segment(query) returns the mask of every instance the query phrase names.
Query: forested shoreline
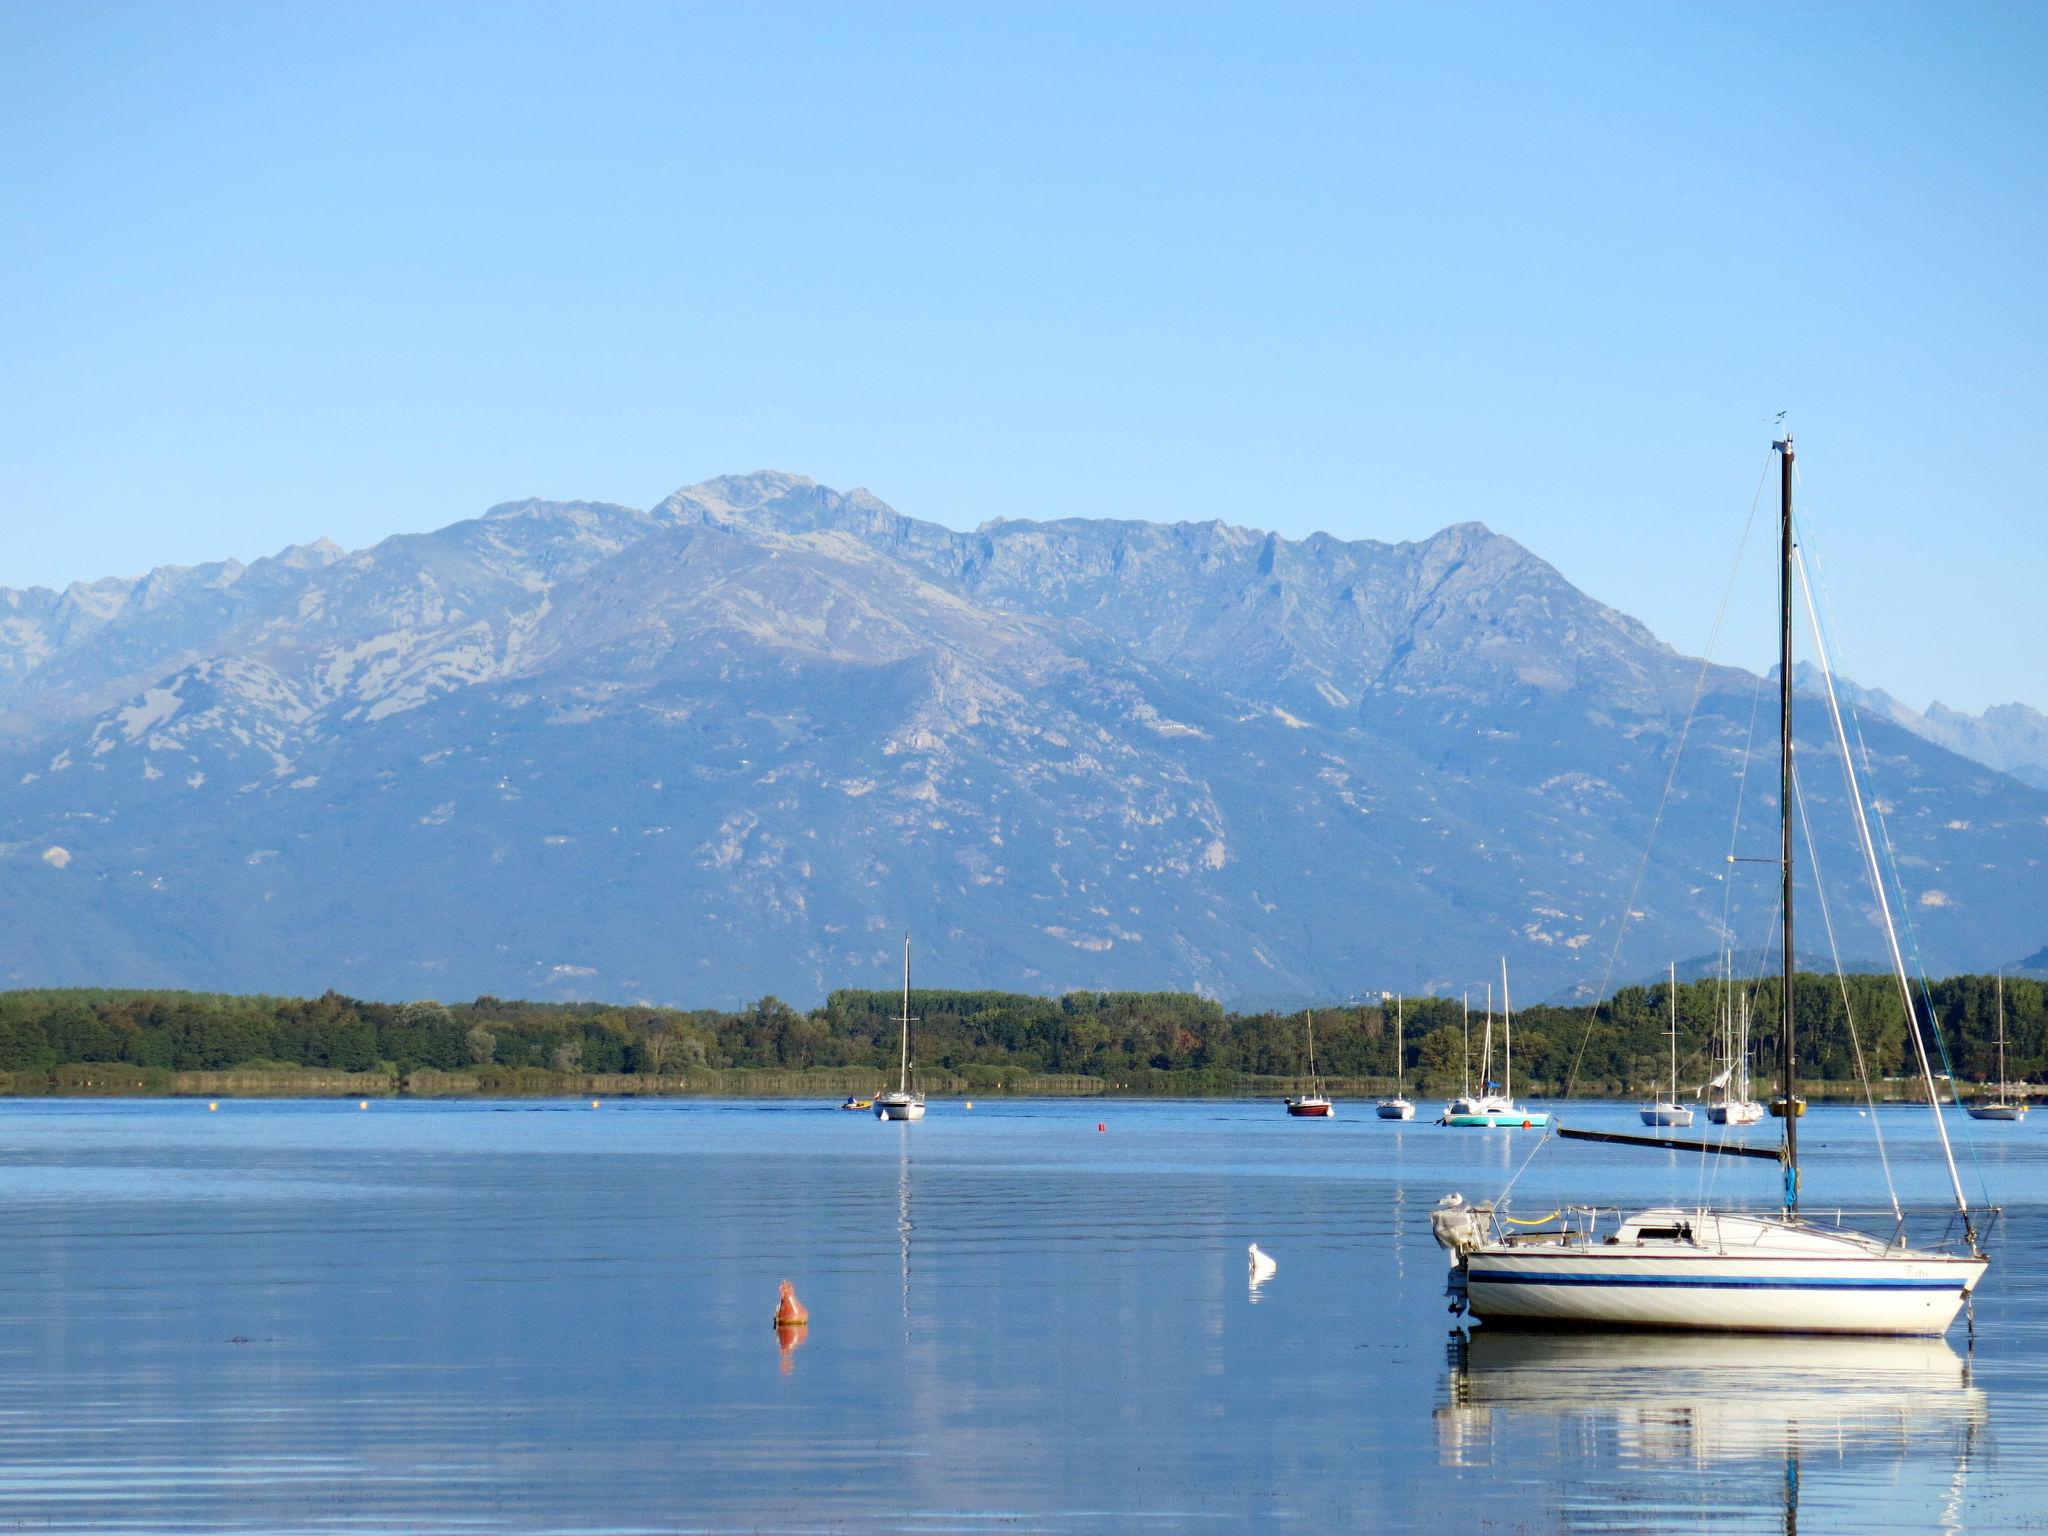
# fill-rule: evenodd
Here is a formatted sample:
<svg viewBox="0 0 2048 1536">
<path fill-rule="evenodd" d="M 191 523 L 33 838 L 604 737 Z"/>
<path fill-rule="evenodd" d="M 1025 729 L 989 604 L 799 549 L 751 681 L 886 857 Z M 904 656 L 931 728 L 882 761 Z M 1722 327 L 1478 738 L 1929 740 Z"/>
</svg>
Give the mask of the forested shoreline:
<svg viewBox="0 0 2048 1536">
<path fill-rule="evenodd" d="M 806 1013 L 768 996 L 739 1011 L 478 998 L 461 1004 L 368 1002 L 331 992 L 316 998 L 73 989 L 0 992 L 0 1091 L 12 1093 L 410 1093 L 447 1094 L 852 1092 L 894 1078 L 898 994 L 844 989 Z M 1235 1013 L 1192 993 L 1073 993 L 1058 997 L 923 988 L 912 993 L 915 1060 L 931 1092 L 1217 1095 L 1270 1091 L 1305 1074 L 1305 1013 Z M 1533 1006 L 1514 1014 L 1515 1086 L 1526 1094 L 1636 1094 L 1663 1081 L 1667 1072 L 1668 988 L 1626 987 L 1598 1007 Z M 1802 1077 L 1821 1095 L 1856 1084 L 1855 1041 L 1875 1083 L 1914 1071 L 1906 1011 L 1888 977 L 1801 976 L 1796 992 Z M 1457 998 L 1405 998 L 1405 1077 L 1413 1090 L 1440 1095 L 1477 1076 L 1485 1019 L 1474 1010 L 1468 1037 Z M 1394 1080 L 1395 1003 L 1391 1000 L 1314 1009 L 1317 1066 L 1323 1076 L 1368 1092 Z M 1957 976 L 1933 984 L 1928 993 L 1957 1076 L 1967 1084 L 1996 1076 L 1996 981 L 1990 976 Z M 1704 980 L 1678 985 L 1680 1084 L 1697 1086 L 1718 1071 L 1724 992 L 1719 983 Z M 2040 1083 L 2048 1072 L 2048 1014 L 2041 981 L 2007 979 L 2005 1005 L 2009 1081 Z M 1758 1028 L 1752 1054 L 1760 1081 L 1773 1077 L 1774 1028 Z M 1776 985 L 1749 988 L 1751 1015 L 1775 1020 Z M 1493 1071 L 1499 1073 L 1501 1027 L 1495 1020 Z"/>
</svg>

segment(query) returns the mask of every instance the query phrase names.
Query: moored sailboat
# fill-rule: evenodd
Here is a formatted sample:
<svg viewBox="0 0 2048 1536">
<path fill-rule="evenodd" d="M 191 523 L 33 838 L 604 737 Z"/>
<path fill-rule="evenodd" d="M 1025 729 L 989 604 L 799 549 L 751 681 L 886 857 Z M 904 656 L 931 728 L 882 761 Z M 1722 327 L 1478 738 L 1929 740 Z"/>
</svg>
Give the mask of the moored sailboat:
<svg viewBox="0 0 2048 1536">
<path fill-rule="evenodd" d="M 1330 1098 L 1321 1092 L 1317 1079 L 1314 1060 L 1313 1015 L 1312 1010 L 1306 1010 L 1306 1034 L 1309 1089 L 1306 1093 L 1285 1098 L 1285 1110 L 1290 1116 L 1308 1118 L 1330 1118 L 1333 1114 L 1333 1104 Z"/>
<path fill-rule="evenodd" d="M 1948 1142 L 1932 1068 L 1919 1030 L 1912 1037 L 1962 1224 L 1961 1249 L 1908 1247 L 1901 1213 L 1894 1199 L 1895 1236 L 1885 1237 L 1806 1221 L 1800 1214 L 1793 926 L 1793 448 L 1789 437 L 1773 445 L 1781 460 L 1779 865 L 1782 879 L 1781 1102 L 1793 1107 L 1776 1152 L 1740 1144 L 1560 1129 L 1562 1137 L 1779 1160 L 1784 1176 L 1782 1209 L 1769 1213 L 1666 1206 L 1625 1216 L 1611 1234 L 1598 1233 L 1599 1214 L 1581 1206 L 1555 1226 L 1512 1224 L 1500 1210 L 1448 1198 L 1432 1216 L 1434 1235 L 1451 1256 L 1455 1303 L 1481 1317 L 1596 1325 L 1792 1333 L 1939 1334 L 1946 1331 L 1988 1267 Z M 1821 666 L 1866 866 L 1909 1018 L 1914 1017 L 1911 992 L 1822 647 Z"/>
<path fill-rule="evenodd" d="M 873 1109 L 878 1119 L 897 1121 L 919 1121 L 925 1117 L 926 1105 L 923 1093 L 913 1090 L 909 1043 L 911 1018 L 909 1012 L 910 958 L 910 935 L 906 932 L 904 942 L 899 1087 L 895 1090 L 879 1094 L 873 1099 Z"/>
<path fill-rule="evenodd" d="M 1993 1096 L 1987 1100 L 1974 1100 L 1966 1106 L 1968 1114 L 1975 1120 L 2013 1122 L 2023 1118 L 2027 1111 L 2026 1102 L 2014 1103 L 2010 1100 L 2007 1079 L 2005 1027 L 2003 1004 L 2003 977 L 2001 969 L 1997 982 L 1998 1082 Z"/>
<path fill-rule="evenodd" d="M 1720 1102 L 1708 1104 L 1707 1113 L 1710 1123 L 1718 1125 L 1745 1126 L 1759 1123 L 1765 1116 L 1765 1108 L 1750 1097 L 1748 1046 L 1748 999 L 1745 991 L 1736 1001 L 1739 1024 L 1727 1023 L 1729 1045 L 1728 1060 L 1712 1085 L 1724 1094 Z"/>
<path fill-rule="evenodd" d="M 1451 1102 L 1440 1117 L 1438 1124 L 1458 1128 L 1543 1128 L 1549 1124 L 1548 1112 L 1527 1110 L 1515 1104 L 1512 1095 L 1512 1013 L 1508 992 L 1507 963 L 1502 959 L 1503 1078 L 1498 1086 L 1489 1080 L 1492 1019 L 1490 988 L 1481 1057 L 1481 1090 L 1477 1095 L 1467 1092 Z"/>
<path fill-rule="evenodd" d="M 1396 1079 L 1396 1093 L 1392 1098 L 1379 1101 L 1376 1106 L 1376 1115 L 1382 1119 L 1404 1121 L 1413 1120 L 1415 1106 L 1402 1095 L 1405 1075 L 1405 1047 L 1402 998 L 1396 995 L 1397 1031 L 1395 1053 Z"/>
<path fill-rule="evenodd" d="M 1668 1031 L 1670 1043 L 1670 1092 L 1668 1098 L 1643 1107 L 1640 1111 L 1640 1118 L 1645 1125 L 1683 1128 L 1692 1126 L 1694 1117 L 1693 1110 L 1678 1103 L 1676 1054 L 1677 1024 L 1675 962 L 1671 965 L 1668 989 L 1670 1014 Z"/>
</svg>

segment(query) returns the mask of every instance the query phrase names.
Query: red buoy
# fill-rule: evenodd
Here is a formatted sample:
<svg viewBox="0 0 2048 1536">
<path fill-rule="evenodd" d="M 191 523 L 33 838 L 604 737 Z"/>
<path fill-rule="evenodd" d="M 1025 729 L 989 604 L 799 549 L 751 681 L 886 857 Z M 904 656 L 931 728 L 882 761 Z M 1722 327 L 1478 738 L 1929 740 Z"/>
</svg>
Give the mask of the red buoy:
<svg viewBox="0 0 2048 1536">
<path fill-rule="evenodd" d="M 1105 1131 L 1106 1127 L 1105 1123 L 1098 1122 L 1098 1132 L 1100 1133 Z"/>
<path fill-rule="evenodd" d="M 781 1283 L 779 1301 L 774 1320 L 776 1328 L 807 1326 L 809 1315 L 796 1298 L 791 1283 L 786 1280 Z"/>
</svg>

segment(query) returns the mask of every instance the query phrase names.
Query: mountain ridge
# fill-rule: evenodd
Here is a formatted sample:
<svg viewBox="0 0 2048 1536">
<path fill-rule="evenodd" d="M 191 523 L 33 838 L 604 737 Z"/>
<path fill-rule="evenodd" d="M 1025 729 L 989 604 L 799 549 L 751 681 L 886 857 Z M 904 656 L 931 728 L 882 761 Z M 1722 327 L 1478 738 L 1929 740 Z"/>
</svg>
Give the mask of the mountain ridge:
<svg viewBox="0 0 2048 1536">
<path fill-rule="evenodd" d="M 15 732 L 0 854 L 19 877 L 0 890 L 0 972 L 19 980 L 135 981 L 404 996 L 430 991 L 719 1001 L 886 977 L 892 933 L 914 924 L 955 981 L 1036 989 L 1186 985 L 1227 997 L 1327 996 L 1381 984 L 1451 987 L 1505 947 L 1537 996 L 1658 968 L 1613 951 L 1649 827 L 1665 827 L 1627 942 L 1695 955 L 1719 921 L 1726 820 L 1757 678 L 1685 657 L 1511 540 L 1471 521 L 1415 542 L 1296 540 L 1223 522 L 994 521 L 962 533 L 796 475 L 767 471 L 684 486 L 651 509 L 529 498 L 354 552 L 302 544 L 227 578 L 165 578 L 152 601 L 77 631 L 0 629 L 0 715 Z M 2037 891 L 2048 798 L 1876 718 L 1869 735 L 1931 949 L 1947 965 L 2026 952 L 2048 926 Z M 1674 779 L 1667 758 L 1704 679 L 1693 753 Z M 1849 849 L 1822 841 L 1831 868 L 1854 868 Z"/>
</svg>

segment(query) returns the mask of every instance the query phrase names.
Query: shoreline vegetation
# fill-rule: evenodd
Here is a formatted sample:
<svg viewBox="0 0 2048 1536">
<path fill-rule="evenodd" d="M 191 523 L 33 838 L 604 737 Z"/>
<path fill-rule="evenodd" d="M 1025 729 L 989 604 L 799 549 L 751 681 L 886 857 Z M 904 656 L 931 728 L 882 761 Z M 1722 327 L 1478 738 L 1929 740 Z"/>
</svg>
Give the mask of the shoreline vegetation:
<svg viewBox="0 0 2048 1536">
<path fill-rule="evenodd" d="M 0 992 L 0 1095 L 17 1097 L 612 1098 L 656 1096 L 822 1098 L 870 1095 L 895 1073 L 897 993 L 847 989 L 806 1014 L 770 996 L 736 1011 L 478 998 L 465 1004 L 367 1002 L 330 992 L 314 999 L 144 990 L 36 989 Z M 1061 997 L 923 988 L 911 994 L 919 1083 L 932 1097 L 1281 1097 L 1305 1088 L 1303 1013 L 1234 1013 L 1197 994 L 1072 992 Z M 1667 1072 L 1667 987 L 1625 987 L 1599 1006 L 1535 1006 L 1515 1013 L 1515 1092 L 1531 1100 L 1624 1098 L 1660 1091 Z M 1878 1101 L 1924 1101 L 1895 984 L 1883 976 L 1800 976 L 1796 990 L 1803 1096 L 1815 1102 L 1862 1099 L 1854 1063 L 1859 1043 Z M 1320 1083 L 1336 1097 L 1360 1102 L 1395 1091 L 1393 1001 L 1316 1008 Z M 1467 1064 L 1457 998 L 1407 997 L 1403 1081 L 1412 1096 L 1446 1097 L 1476 1073 L 1483 1018 L 1474 1012 Z M 1963 1096 L 1996 1073 L 1995 979 L 1968 974 L 1931 984 L 1915 1024 L 1937 1020 Z M 2010 977 L 2004 983 L 2009 1091 L 2031 1096 L 2048 1075 L 2048 1004 L 2041 981 Z M 1693 1100 L 1716 1071 L 1723 989 L 1716 981 L 1679 983 L 1680 1080 Z M 1766 1096 L 1775 1077 L 1773 1030 L 1753 1030 L 1753 1093 Z M 1750 987 L 1752 1018 L 1776 1018 L 1775 982 Z"/>
</svg>

